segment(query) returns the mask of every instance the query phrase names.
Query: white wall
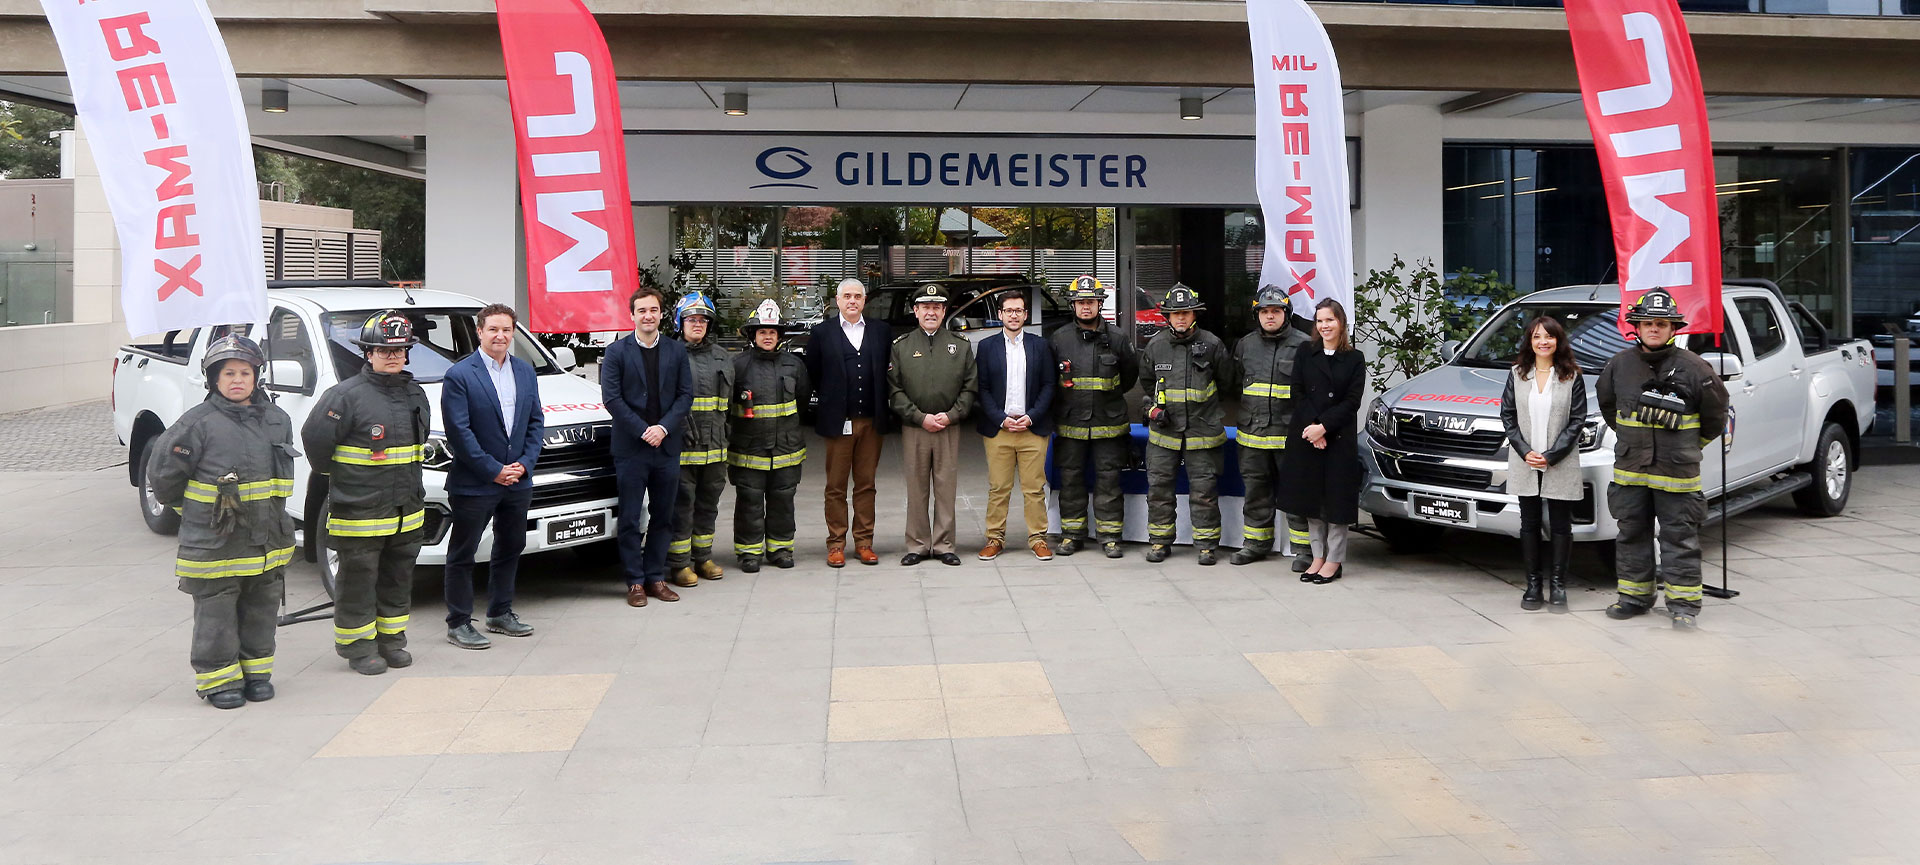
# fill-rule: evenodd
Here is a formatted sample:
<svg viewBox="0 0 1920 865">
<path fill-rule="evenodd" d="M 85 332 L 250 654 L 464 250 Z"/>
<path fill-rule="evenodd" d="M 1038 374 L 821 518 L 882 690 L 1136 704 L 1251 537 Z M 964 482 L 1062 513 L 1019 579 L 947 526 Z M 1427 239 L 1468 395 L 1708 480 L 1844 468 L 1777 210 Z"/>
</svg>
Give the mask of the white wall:
<svg viewBox="0 0 1920 865">
<path fill-rule="evenodd" d="M 1442 148 L 1442 116 L 1436 107 L 1421 105 L 1389 105 L 1365 112 L 1362 118 L 1361 155 L 1361 209 L 1356 216 L 1356 279 L 1363 279 L 1368 270 L 1388 268 L 1396 253 L 1410 266 L 1424 257 L 1440 267 L 1443 249 Z"/>
<path fill-rule="evenodd" d="M 479 95 L 436 95 L 425 107 L 428 150 L 428 177 L 426 195 L 426 285 L 430 288 L 467 294 L 491 302 L 516 303 L 516 286 L 523 278 L 518 261 L 517 188 L 514 138 L 508 102 L 497 96 Z"/>
<path fill-rule="evenodd" d="M 662 280 L 670 278 L 668 259 L 672 251 L 670 219 L 670 206 L 633 206 L 632 217 L 636 248 L 636 263 L 643 268 L 657 258 Z"/>
</svg>

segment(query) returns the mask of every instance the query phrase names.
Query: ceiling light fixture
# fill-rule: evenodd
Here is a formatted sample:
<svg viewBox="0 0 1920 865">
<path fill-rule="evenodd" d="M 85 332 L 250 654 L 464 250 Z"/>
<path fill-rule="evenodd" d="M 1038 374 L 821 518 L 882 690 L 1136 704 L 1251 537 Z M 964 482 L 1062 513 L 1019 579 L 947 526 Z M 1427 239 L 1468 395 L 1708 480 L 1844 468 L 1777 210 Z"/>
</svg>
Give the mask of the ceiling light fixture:
<svg viewBox="0 0 1920 865">
<path fill-rule="evenodd" d="M 289 107 L 289 92 L 287 83 L 280 79 L 265 79 L 262 86 L 262 108 L 265 112 L 278 114 L 287 112 Z"/>
<path fill-rule="evenodd" d="M 1182 121 L 1196 121 L 1202 119 L 1204 115 L 1203 102 L 1202 98 L 1198 96 L 1180 96 L 1179 101 L 1179 116 Z"/>
<path fill-rule="evenodd" d="M 748 114 L 748 94 L 744 91 L 727 90 L 723 95 L 723 109 L 725 114 L 729 116 L 744 116 Z"/>
</svg>

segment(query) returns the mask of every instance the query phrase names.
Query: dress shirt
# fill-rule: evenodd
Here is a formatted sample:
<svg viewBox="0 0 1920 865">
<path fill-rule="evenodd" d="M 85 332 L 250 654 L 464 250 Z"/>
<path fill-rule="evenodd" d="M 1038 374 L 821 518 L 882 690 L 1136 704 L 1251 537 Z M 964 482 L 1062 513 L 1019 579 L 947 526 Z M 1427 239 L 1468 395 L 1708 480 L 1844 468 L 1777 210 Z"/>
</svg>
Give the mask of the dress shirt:
<svg viewBox="0 0 1920 865">
<path fill-rule="evenodd" d="M 864 333 L 866 328 L 864 317 L 849 323 L 842 314 L 839 318 L 840 326 L 849 344 L 855 352 L 861 351 Z"/>
<path fill-rule="evenodd" d="M 517 392 L 515 378 L 511 365 L 512 356 L 510 352 L 505 359 L 496 363 L 492 357 L 483 351 L 482 360 L 498 397 L 498 404 L 504 429 L 510 437 L 514 431 L 514 408 L 517 398 Z"/>
<path fill-rule="evenodd" d="M 1005 335 L 1006 345 L 1006 378 L 1003 411 L 1008 418 L 1023 417 L 1027 412 L 1026 378 L 1026 358 L 1023 345 L 1024 331 Z"/>
</svg>

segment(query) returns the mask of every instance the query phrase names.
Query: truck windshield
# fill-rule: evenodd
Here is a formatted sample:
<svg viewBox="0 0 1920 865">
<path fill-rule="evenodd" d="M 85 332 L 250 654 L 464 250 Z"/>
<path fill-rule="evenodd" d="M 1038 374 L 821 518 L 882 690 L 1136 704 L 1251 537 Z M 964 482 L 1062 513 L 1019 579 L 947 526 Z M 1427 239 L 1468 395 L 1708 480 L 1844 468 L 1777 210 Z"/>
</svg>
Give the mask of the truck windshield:
<svg viewBox="0 0 1920 865">
<path fill-rule="evenodd" d="M 1576 362 L 1586 374 L 1597 375 L 1609 359 L 1631 344 L 1618 331 L 1618 305 L 1602 303 L 1522 303 L 1510 305 L 1496 314 L 1455 359 L 1454 364 L 1485 368 L 1509 368 L 1525 345 L 1525 325 L 1539 315 L 1546 315 L 1558 320 L 1567 331 Z M 1679 345 L 1697 353 L 1713 350 L 1713 336 L 1687 333 L 1679 338 Z"/>
<path fill-rule="evenodd" d="M 402 311 L 412 323 L 418 344 L 409 354 L 407 369 L 418 382 L 439 382 L 450 366 L 479 347 L 473 309 L 408 309 Z M 361 348 L 354 343 L 367 319 L 379 310 L 329 312 L 323 316 L 329 349 L 339 378 L 343 380 L 359 373 L 365 366 Z M 560 372 L 524 329 L 517 328 L 512 353 L 532 365 L 537 376 Z"/>
</svg>

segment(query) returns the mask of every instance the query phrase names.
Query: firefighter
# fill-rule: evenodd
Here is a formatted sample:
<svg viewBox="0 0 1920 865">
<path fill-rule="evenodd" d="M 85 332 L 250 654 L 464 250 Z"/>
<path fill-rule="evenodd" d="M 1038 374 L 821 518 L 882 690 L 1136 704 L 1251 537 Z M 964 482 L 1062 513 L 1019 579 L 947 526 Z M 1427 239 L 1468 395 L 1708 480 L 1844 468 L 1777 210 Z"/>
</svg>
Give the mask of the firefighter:
<svg viewBox="0 0 1920 865">
<path fill-rule="evenodd" d="M 412 664 L 406 636 L 415 561 L 423 544 L 425 518 L 422 464 L 432 417 L 426 394 L 406 370 L 410 349 L 417 343 L 412 322 L 398 310 L 385 310 L 368 317 L 354 343 L 362 348 L 366 368 L 322 394 L 302 429 L 302 440 L 315 472 L 328 476 L 327 542 L 338 555 L 334 616 L 335 648 L 355 672 L 370 676 Z"/>
<path fill-rule="evenodd" d="M 157 500 L 180 511 L 179 547 L 175 567 L 180 589 L 194 598 L 194 624 L 190 657 L 199 696 L 217 708 L 228 709 L 271 699 L 276 627 L 283 594 L 284 569 L 294 556 L 294 526 L 284 504 L 294 485 L 292 421 L 257 385 L 264 358 L 255 342 L 229 334 L 212 342 L 202 363 L 209 394 L 202 403 L 190 409 L 151 446 L 147 474 Z"/>
<path fill-rule="evenodd" d="M 796 531 L 794 499 L 806 456 L 805 435 L 798 408 L 807 403 L 811 390 L 806 368 L 798 356 L 779 348 L 785 325 L 776 302 L 765 300 L 740 330 L 753 344 L 734 358 L 732 377 L 734 383 L 728 455 L 729 479 L 735 488 L 734 549 L 744 572 L 758 573 L 763 555 L 768 563 L 783 569 L 795 567 L 793 548 Z"/>
<path fill-rule="evenodd" d="M 1234 385 L 1233 360 L 1222 340 L 1197 325 L 1197 315 L 1205 307 L 1195 290 L 1177 282 L 1167 293 L 1161 307 L 1169 322 L 1169 328 L 1154 336 L 1142 353 L 1141 374 L 1148 431 L 1146 462 L 1148 474 L 1149 562 L 1166 561 L 1175 536 L 1177 516 L 1175 482 L 1177 469 L 1184 463 L 1189 483 L 1189 511 L 1198 564 L 1215 565 L 1220 532 L 1217 481 L 1223 466 L 1225 437 L 1224 418 L 1219 392 Z"/>
<path fill-rule="evenodd" d="M 1703 447 L 1726 431 L 1730 399 L 1720 379 L 1703 359 L 1673 342 L 1676 334 L 1686 323 L 1671 294 L 1659 287 L 1649 290 L 1627 311 L 1626 320 L 1633 325 L 1640 342 L 1611 358 L 1598 376 L 1598 399 L 1602 415 L 1617 437 L 1613 478 L 1608 489 L 1608 507 L 1619 525 L 1616 546 L 1618 598 L 1606 611 L 1609 618 L 1624 620 L 1649 612 L 1657 582 L 1665 577 L 1667 610 L 1676 629 L 1696 629 L 1702 596 L 1699 530 L 1706 513 L 1700 470 Z M 1659 546 L 1658 567 L 1653 553 L 1656 530 Z"/>
<path fill-rule="evenodd" d="M 1124 394 L 1135 385 L 1138 375 L 1137 355 L 1126 333 L 1101 317 L 1107 290 L 1094 276 L 1084 275 L 1073 279 L 1070 296 L 1074 318 L 1073 326 L 1056 329 L 1048 338 L 1060 372 L 1053 405 L 1056 428 L 1053 450 L 1058 479 L 1061 540 L 1056 552 L 1071 556 L 1087 538 L 1089 461 L 1095 474 L 1093 485 L 1094 534 L 1108 558 L 1121 558 L 1124 508 L 1119 476 L 1128 463 L 1130 423 Z"/>
<path fill-rule="evenodd" d="M 1273 551 L 1276 539 L 1275 486 L 1292 421 L 1293 404 L 1291 389 L 1295 360 L 1301 347 L 1312 341 L 1306 334 L 1292 326 L 1291 298 L 1279 285 L 1262 285 L 1254 301 L 1258 328 L 1241 339 L 1235 347 L 1234 362 L 1240 373 L 1240 408 L 1237 432 L 1239 467 L 1245 483 L 1243 545 L 1229 560 L 1236 566 L 1260 561 Z M 1284 517 L 1295 553 L 1294 572 L 1304 572 L 1311 565 L 1311 553 L 1306 548 L 1306 519 L 1289 515 Z"/>
<path fill-rule="evenodd" d="M 716 310 L 706 293 L 695 291 L 680 299 L 674 310 L 674 324 L 685 343 L 694 381 L 694 397 L 679 462 L 681 468 L 668 563 L 673 584 L 683 587 L 695 586 L 699 579 L 720 580 L 726 572 L 711 556 L 720 498 L 727 483 L 728 405 L 735 373 L 733 352 L 717 344 L 711 332 Z"/>
</svg>

